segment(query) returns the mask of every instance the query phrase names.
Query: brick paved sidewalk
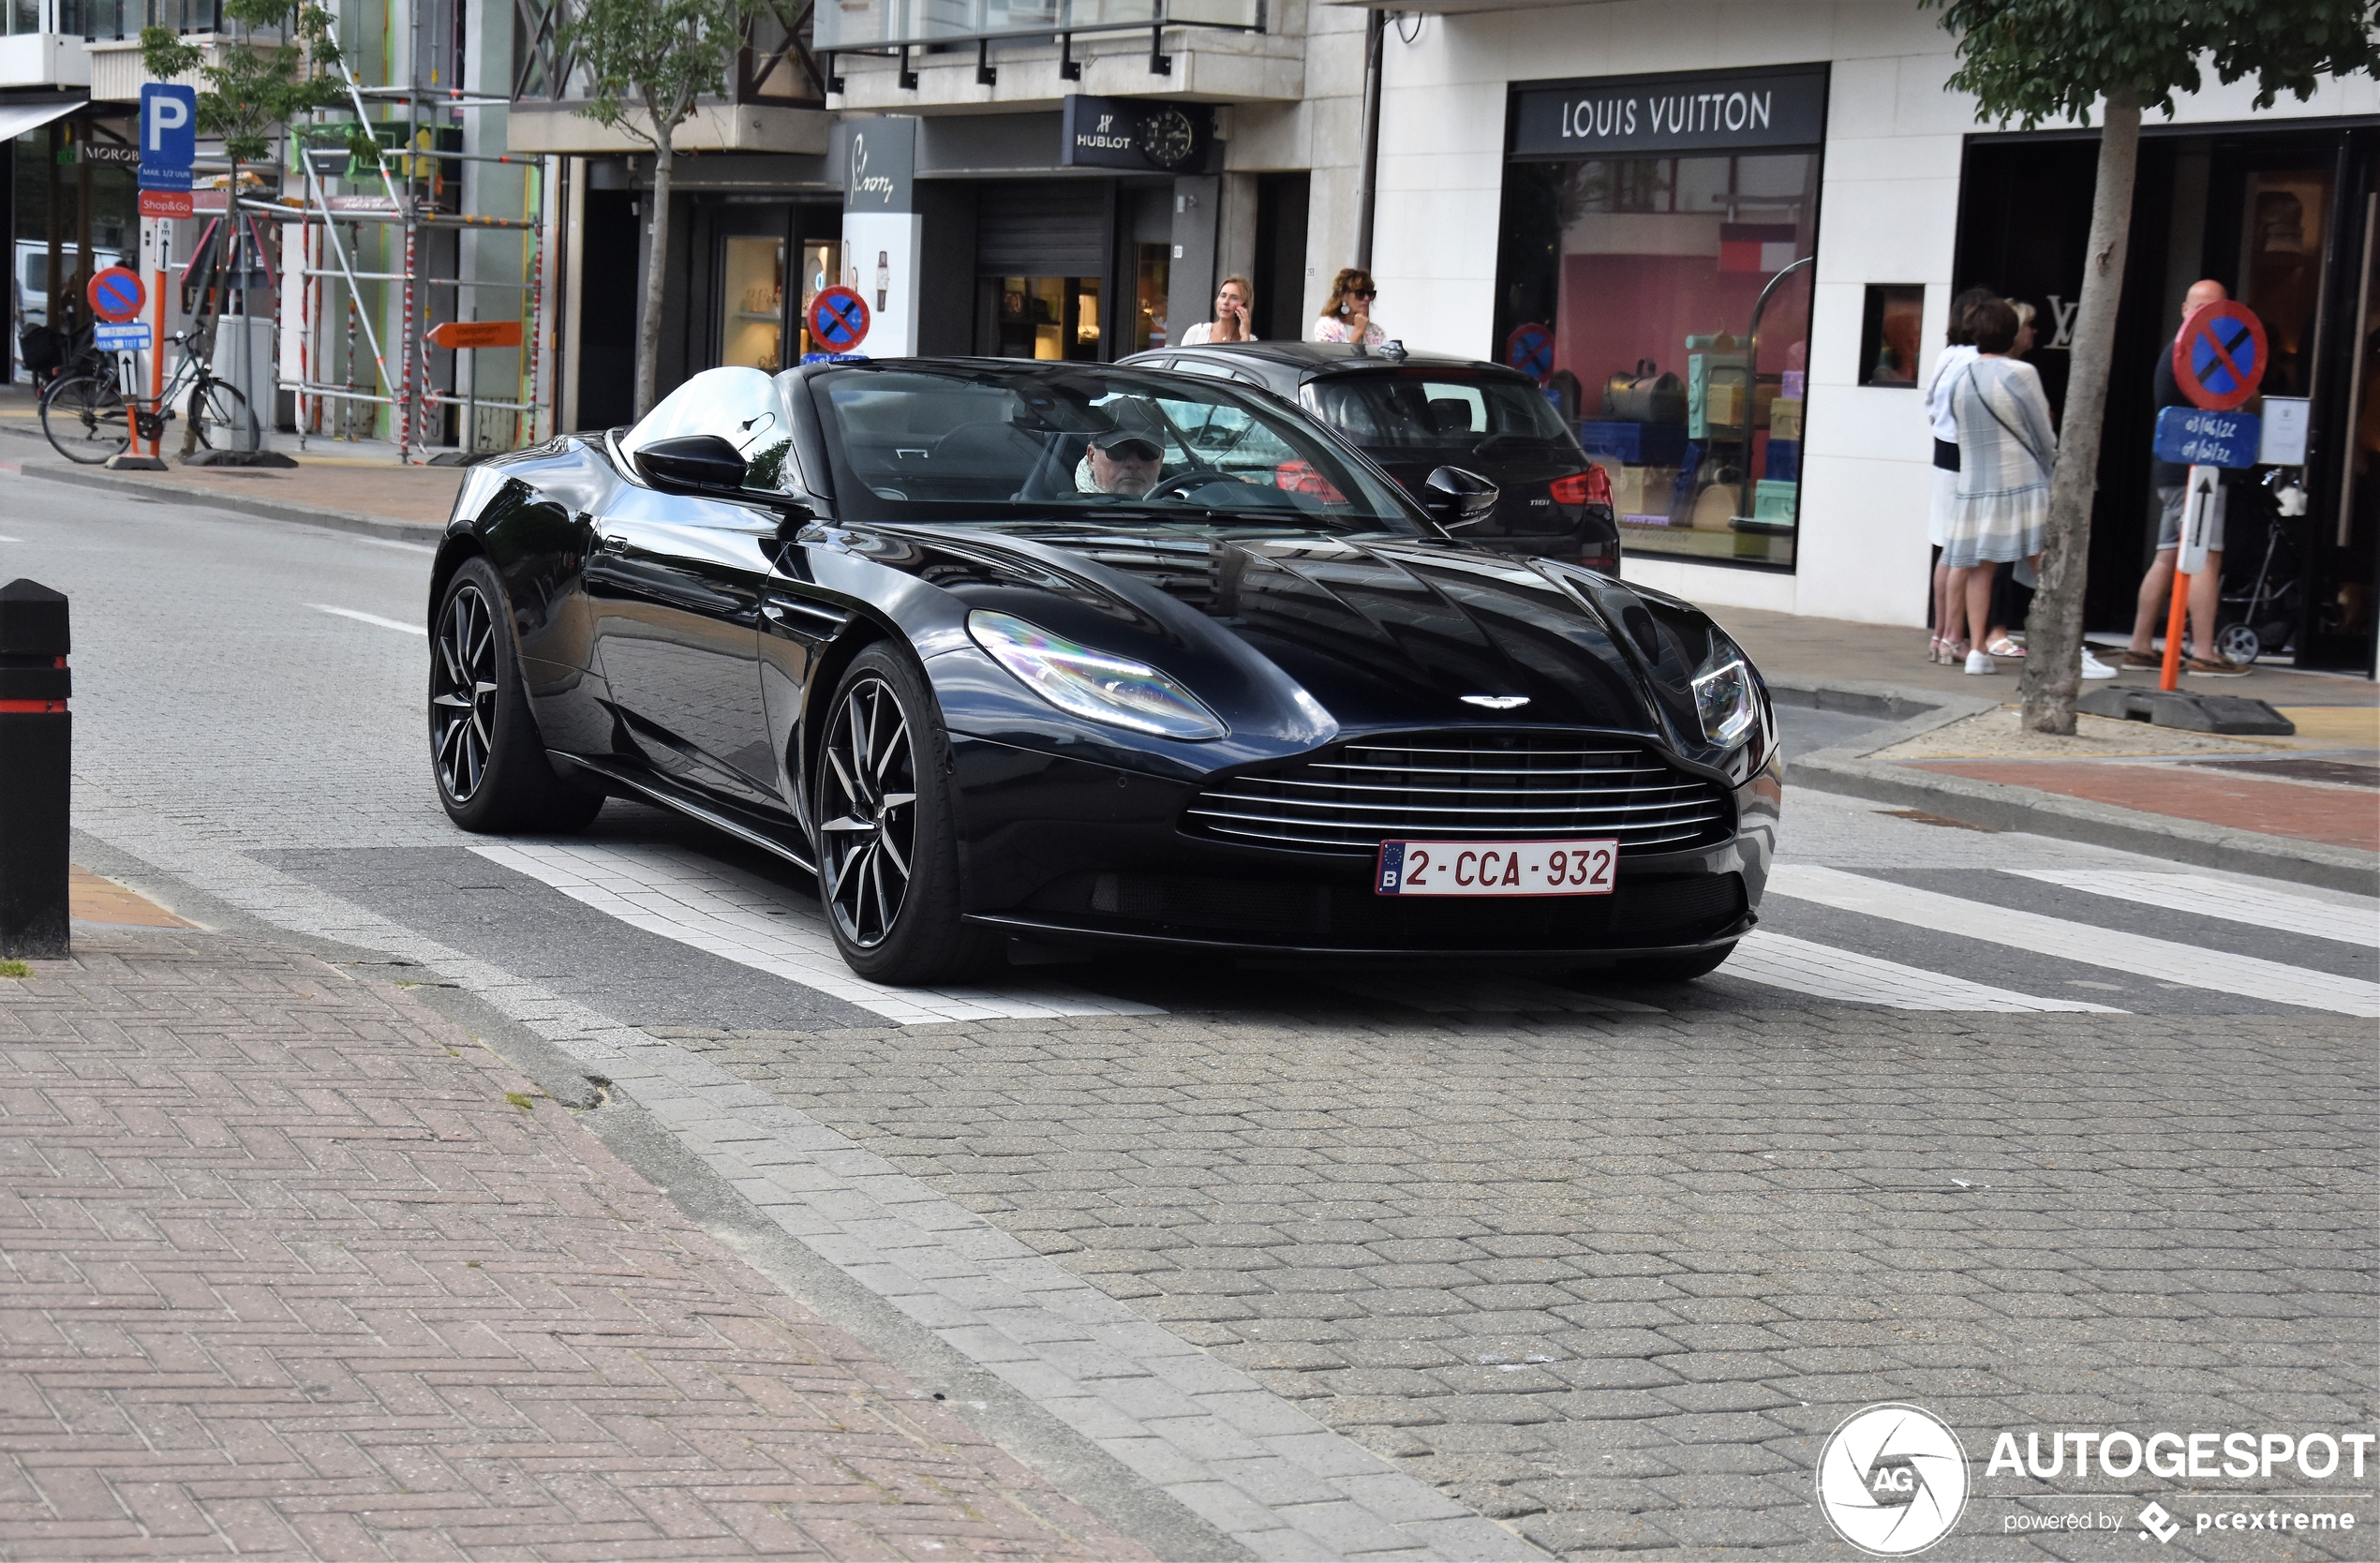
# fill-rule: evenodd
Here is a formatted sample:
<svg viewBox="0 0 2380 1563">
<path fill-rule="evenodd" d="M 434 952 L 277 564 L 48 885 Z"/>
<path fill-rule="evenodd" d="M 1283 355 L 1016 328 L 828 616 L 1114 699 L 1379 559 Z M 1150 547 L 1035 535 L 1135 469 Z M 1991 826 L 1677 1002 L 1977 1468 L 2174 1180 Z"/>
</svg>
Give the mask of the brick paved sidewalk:
<svg viewBox="0 0 2380 1563">
<path fill-rule="evenodd" d="M 1145 1557 L 1144 1551 L 1065 1498 L 885 1364 L 731 1258 L 536 1087 L 398 990 L 356 980 L 306 957 L 194 930 L 78 927 L 78 956 L 0 984 L 0 1558 L 244 1555 L 350 1558 L 412 1556 Z"/>
</svg>

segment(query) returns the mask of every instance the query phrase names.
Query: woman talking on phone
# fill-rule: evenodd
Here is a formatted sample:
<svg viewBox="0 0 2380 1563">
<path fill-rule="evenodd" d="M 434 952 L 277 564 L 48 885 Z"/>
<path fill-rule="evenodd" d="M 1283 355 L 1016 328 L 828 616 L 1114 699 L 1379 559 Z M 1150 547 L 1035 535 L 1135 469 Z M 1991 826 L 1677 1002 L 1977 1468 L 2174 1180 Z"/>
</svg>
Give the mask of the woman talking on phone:
<svg viewBox="0 0 2380 1563">
<path fill-rule="evenodd" d="M 1347 267 L 1337 272 L 1330 297 L 1314 325 L 1313 339 L 1317 342 L 1360 343 L 1371 346 L 1384 345 L 1388 338 L 1378 324 L 1371 320 L 1371 308 L 1377 292 L 1369 271 Z"/>
<path fill-rule="evenodd" d="M 1247 277 L 1235 275 L 1226 277 L 1218 287 L 1214 303 L 1214 320 L 1189 327 L 1178 346 L 1191 346 L 1249 342 L 1256 339 L 1251 321 L 1253 289 Z"/>
</svg>

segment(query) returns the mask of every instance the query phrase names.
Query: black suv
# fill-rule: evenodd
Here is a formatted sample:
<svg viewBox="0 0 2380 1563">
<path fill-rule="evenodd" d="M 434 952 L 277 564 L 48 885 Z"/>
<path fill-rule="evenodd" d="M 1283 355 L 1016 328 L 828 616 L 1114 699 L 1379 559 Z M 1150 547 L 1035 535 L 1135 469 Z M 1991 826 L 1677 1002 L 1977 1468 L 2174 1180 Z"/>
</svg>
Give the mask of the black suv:
<svg viewBox="0 0 2380 1563">
<path fill-rule="evenodd" d="M 1135 366 L 1221 377 L 1257 386 L 1302 407 L 1359 446 L 1435 514 L 1443 496 L 1424 490 L 1429 473 L 1445 465 L 1475 472 L 1496 484 L 1500 494 L 1493 514 L 1462 535 L 1492 548 L 1577 562 L 1616 573 L 1621 551 L 1608 476 L 1586 454 L 1535 381 L 1514 370 L 1487 363 L 1386 348 L 1278 341 L 1151 350 L 1122 361 Z"/>
</svg>

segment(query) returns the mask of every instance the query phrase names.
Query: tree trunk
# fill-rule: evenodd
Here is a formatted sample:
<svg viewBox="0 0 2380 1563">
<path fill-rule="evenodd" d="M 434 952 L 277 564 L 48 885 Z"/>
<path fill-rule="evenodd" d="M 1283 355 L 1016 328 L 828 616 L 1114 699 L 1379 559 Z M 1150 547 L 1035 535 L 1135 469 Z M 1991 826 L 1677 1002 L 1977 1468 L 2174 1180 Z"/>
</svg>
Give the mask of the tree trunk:
<svg viewBox="0 0 2380 1563">
<path fill-rule="evenodd" d="M 2059 450 L 2050 490 L 2045 545 L 2041 560 L 2039 588 L 2030 615 L 2028 655 L 2021 685 L 2021 724 L 2028 731 L 2070 735 L 2075 731 L 2090 528 L 2115 331 L 2122 287 L 2136 167 L 2140 114 L 2138 96 L 2127 87 L 2106 94 L 2089 246 L 2074 333 Z"/>
<path fill-rule="evenodd" d="M 648 256 L 643 308 L 639 319 L 635 369 L 634 416 L 641 420 L 657 399 L 658 362 L 670 234 L 670 194 L 674 161 L 673 128 L 657 114 L 653 116 L 655 156 Z"/>
</svg>

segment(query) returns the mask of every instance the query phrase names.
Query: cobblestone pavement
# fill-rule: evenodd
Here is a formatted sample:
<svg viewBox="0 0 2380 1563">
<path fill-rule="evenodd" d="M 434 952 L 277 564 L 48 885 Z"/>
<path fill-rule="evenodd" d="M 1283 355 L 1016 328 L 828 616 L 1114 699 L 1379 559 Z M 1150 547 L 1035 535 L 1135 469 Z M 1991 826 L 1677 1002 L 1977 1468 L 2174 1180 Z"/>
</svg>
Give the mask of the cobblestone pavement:
<svg viewBox="0 0 2380 1563">
<path fill-rule="evenodd" d="M 1138 1557 L 1145 1552 L 1056 1493 L 931 1396 L 723 1252 L 534 1085 L 396 990 L 356 981 L 312 959 L 206 935 L 82 927 L 78 956 L 0 995 L 0 1556 L 634 1557 Z"/>
<path fill-rule="evenodd" d="M 1662 1017 L 1299 1025 L 1259 1016 L 787 1034 L 668 1034 L 843 1132 L 1463 1502 L 1562 1554 L 1816 1546 L 1830 1539 L 1810 1499 L 1818 1439 L 1856 1407 L 1913 1400 L 1987 1446 L 1996 1428 L 2364 1429 L 2373 1423 L 2372 1029 L 2355 1020 L 1863 1016 L 1837 1012 L 1681 1021 Z M 1982 1483 L 1967 1532 L 2107 1484 L 1998 1480 Z M 2136 1546 L 2129 1521 L 2121 1536 L 2047 1542 L 2053 1556 Z M 2312 1556 L 2373 1556 L 2373 1544 L 2334 1536 Z M 2009 1540 L 1971 1549 L 1983 1557 L 2035 1546 Z"/>
</svg>

